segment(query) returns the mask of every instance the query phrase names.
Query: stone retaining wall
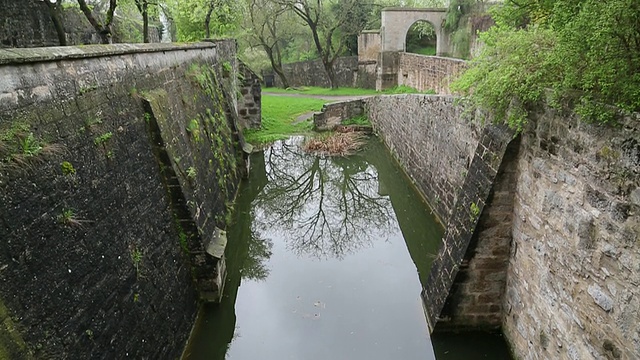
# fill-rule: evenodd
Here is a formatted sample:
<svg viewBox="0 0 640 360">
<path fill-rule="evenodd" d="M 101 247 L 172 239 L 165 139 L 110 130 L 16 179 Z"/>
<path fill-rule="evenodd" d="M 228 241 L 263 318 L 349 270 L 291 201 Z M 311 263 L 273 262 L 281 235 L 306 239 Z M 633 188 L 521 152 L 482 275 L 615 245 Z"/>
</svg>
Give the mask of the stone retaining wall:
<svg viewBox="0 0 640 360">
<path fill-rule="evenodd" d="M 212 257 L 208 246 L 218 238 L 211 230 L 225 226 L 225 216 L 239 180 L 236 159 L 237 124 L 224 113 L 235 113 L 235 42 L 182 45 L 120 45 L 0 50 L 0 240 L 0 355 L 7 352 L 10 359 L 37 358 L 179 358 L 196 316 L 198 289 L 203 296 L 217 296 L 224 270 L 219 259 Z M 222 62 L 231 63 L 233 74 L 226 80 L 221 75 Z"/>
<path fill-rule="evenodd" d="M 453 210 L 459 190 L 463 184 L 478 143 L 480 128 L 462 118 L 462 110 L 454 105 L 454 97 L 411 94 L 404 95 L 380 96 L 368 99 L 366 103 L 366 112 L 375 129 L 412 179 L 441 219 L 446 222 Z"/>
<path fill-rule="evenodd" d="M 398 75 L 398 85 L 405 85 L 416 89 L 422 92 L 432 90 L 439 94 L 450 94 L 449 85 L 457 76 L 468 67 L 466 61 L 457 59 L 434 56 L 427 56 L 402 52 L 399 55 L 397 75 Z"/>
<path fill-rule="evenodd" d="M 283 69 L 290 86 L 294 87 L 303 86 L 307 86 L 330 87 L 330 83 L 322 62 L 320 59 L 282 65 Z M 357 82 L 358 61 L 357 56 L 351 56 L 347 57 L 338 57 L 334 63 L 335 79 L 337 87 L 355 87 Z M 282 87 L 279 77 L 275 76 L 276 86 Z"/>
<path fill-rule="evenodd" d="M 637 359 L 640 355 L 640 249 L 640 135 L 638 117 L 627 120 L 625 124 L 611 128 L 594 126 L 581 122 L 573 116 L 548 111 L 537 114 L 537 121 L 524 132 L 518 162 L 518 175 L 514 211 L 513 242 L 504 307 L 504 331 L 515 352 L 523 359 Z"/>
<path fill-rule="evenodd" d="M 640 238 L 640 136 L 637 115 L 614 127 L 593 126 L 580 121 L 574 116 L 548 110 L 535 114 L 519 140 L 513 140 L 508 131 L 481 129 L 462 118 L 462 112 L 451 97 L 415 95 L 370 97 L 365 103 L 366 112 L 377 131 L 418 187 L 446 224 L 446 234 L 423 294 L 428 317 L 435 328 L 501 327 L 517 358 L 528 359 L 636 359 L 640 353 L 640 329 L 637 320 L 640 315 L 640 253 L 637 243 Z M 438 306 L 451 286 L 451 292 L 441 314 Z M 434 317 L 441 316 L 437 326 Z"/>
</svg>

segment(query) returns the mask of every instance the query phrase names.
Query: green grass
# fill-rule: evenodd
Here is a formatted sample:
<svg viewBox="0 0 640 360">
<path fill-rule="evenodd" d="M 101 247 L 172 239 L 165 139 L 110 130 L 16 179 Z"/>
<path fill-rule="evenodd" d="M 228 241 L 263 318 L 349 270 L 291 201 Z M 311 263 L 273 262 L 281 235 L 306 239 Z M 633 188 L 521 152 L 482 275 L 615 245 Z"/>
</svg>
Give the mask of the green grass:
<svg viewBox="0 0 640 360">
<path fill-rule="evenodd" d="M 426 47 L 422 47 L 407 49 L 407 52 L 416 54 L 433 56 L 436 55 L 436 50 L 435 46 L 428 46 Z"/>
<path fill-rule="evenodd" d="M 294 134 L 302 134 L 311 130 L 312 124 L 310 120 L 294 124 L 298 116 L 313 111 L 320 111 L 326 100 L 298 97 L 285 97 L 271 96 L 264 94 L 262 97 L 262 128 L 258 130 L 249 130 L 245 131 L 245 139 L 250 143 L 257 145 L 269 143 L 278 140 L 285 139 Z"/>
<path fill-rule="evenodd" d="M 344 125 L 356 125 L 367 126 L 371 126 L 371 124 L 369 120 L 365 114 L 343 120 L 341 124 Z"/>
</svg>

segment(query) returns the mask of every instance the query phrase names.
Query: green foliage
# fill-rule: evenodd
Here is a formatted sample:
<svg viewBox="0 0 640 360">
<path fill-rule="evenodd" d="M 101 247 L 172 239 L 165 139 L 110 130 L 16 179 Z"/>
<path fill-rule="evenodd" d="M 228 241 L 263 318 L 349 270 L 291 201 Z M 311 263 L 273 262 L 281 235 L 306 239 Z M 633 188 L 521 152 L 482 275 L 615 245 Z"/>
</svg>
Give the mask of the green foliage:
<svg viewBox="0 0 640 360">
<path fill-rule="evenodd" d="M 470 204 L 470 220 L 473 222 L 479 217 L 480 213 L 480 209 L 478 205 L 474 202 Z"/>
<path fill-rule="evenodd" d="M 63 175 L 74 175 L 76 172 L 76 170 L 70 162 L 66 161 L 65 161 L 61 163 L 61 168 Z"/>
<path fill-rule="evenodd" d="M 222 67 L 224 72 L 229 73 L 232 71 L 232 66 L 230 62 L 228 61 L 226 61 L 222 63 Z"/>
<path fill-rule="evenodd" d="M 167 0 L 165 4 L 176 27 L 178 41 L 199 41 L 207 37 L 205 26 L 205 21 L 207 17 L 207 13 L 212 9 L 210 24 L 211 36 L 222 36 L 229 35 L 238 28 L 242 13 L 239 2 L 231 0 L 220 0 L 216 1 L 204 0 Z"/>
<path fill-rule="evenodd" d="M 481 2 L 481 0 L 451 0 L 446 14 L 445 22 L 444 26 L 446 31 L 453 32 L 459 29 L 460 21 L 463 15 L 468 14 L 471 10 L 473 5 L 477 2 Z"/>
<path fill-rule="evenodd" d="M 113 134 L 112 132 L 107 132 L 99 136 L 94 139 L 94 144 L 96 145 L 100 145 L 104 144 L 112 138 Z"/>
<path fill-rule="evenodd" d="M 63 209 L 61 215 L 60 213 L 57 217 L 57 221 L 61 224 L 70 227 L 78 226 L 82 226 L 82 222 L 87 220 L 81 220 L 77 217 L 76 212 L 72 209 L 68 208 L 70 209 Z"/>
<path fill-rule="evenodd" d="M 495 122 L 508 124 L 511 128 L 521 131 L 527 119 L 529 109 L 541 100 L 546 90 L 555 81 L 560 81 L 562 73 L 553 71 L 556 67 L 547 54 L 555 45 L 557 40 L 555 34 L 550 30 L 539 28 L 529 30 L 514 30 L 500 26 L 495 26 L 481 36 L 486 45 L 481 54 L 472 60 L 470 69 L 465 72 L 451 87 L 453 91 L 460 91 L 466 95 L 471 95 L 469 99 L 472 106 L 490 111 Z"/>
<path fill-rule="evenodd" d="M 514 129 L 521 130 L 526 122 L 529 110 L 544 102 L 552 106 L 571 108 L 586 121 L 606 124 L 614 122 L 618 115 L 640 111 L 640 3 L 632 0 L 614 0 L 606 2 L 594 0 L 568 0 L 548 1 L 525 0 L 517 3 L 509 1 L 492 12 L 497 25 L 480 36 L 486 45 L 481 54 L 472 61 L 472 66 L 451 88 L 466 95 L 473 106 L 490 112 L 495 122 L 506 123 Z"/>
<path fill-rule="evenodd" d="M 470 59 L 470 51 L 471 35 L 467 28 L 461 28 L 453 32 L 451 36 L 451 41 L 453 48 L 453 53 L 457 55 L 454 56 L 464 59 Z"/>
<path fill-rule="evenodd" d="M 43 156 L 59 154 L 64 151 L 64 147 L 54 144 L 47 144 L 31 132 L 31 127 L 27 122 L 19 121 L 14 121 L 9 124 L 8 128 L 3 128 L 0 123 L 0 166 L 11 164 L 17 168 L 27 168 L 34 163 L 42 159 Z"/>
<path fill-rule="evenodd" d="M 186 233 L 185 233 L 178 220 L 176 220 L 176 222 L 178 230 L 179 243 L 181 248 L 184 252 L 185 254 L 189 254 L 188 237 Z"/>
<path fill-rule="evenodd" d="M 192 181 L 196 178 L 197 172 L 195 168 L 193 167 L 189 167 L 186 171 L 187 178 L 191 181 Z"/>
<path fill-rule="evenodd" d="M 406 37 L 406 52 L 427 55 L 436 55 L 436 35 L 434 26 L 430 23 L 425 21 L 418 21 L 411 26 L 408 31 Z"/>
<path fill-rule="evenodd" d="M 33 133 L 28 133 L 27 135 L 22 137 L 18 137 L 18 141 L 22 155 L 28 157 L 37 155 L 43 148 L 39 141 L 34 137 Z"/>
</svg>

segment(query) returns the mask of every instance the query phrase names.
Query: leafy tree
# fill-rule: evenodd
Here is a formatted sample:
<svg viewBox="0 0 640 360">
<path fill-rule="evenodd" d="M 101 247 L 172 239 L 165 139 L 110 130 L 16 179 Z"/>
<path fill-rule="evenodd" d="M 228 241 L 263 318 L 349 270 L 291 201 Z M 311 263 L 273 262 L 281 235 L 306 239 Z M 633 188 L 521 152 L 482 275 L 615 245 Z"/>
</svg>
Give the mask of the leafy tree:
<svg viewBox="0 0 640 360">
<path fill-rule="evenodd" d="M 106 12 L 105 19 L 104 23 L 100 21 L 95 17 L 90 8 L 87 4 L 85 0 L 77 0 L 81 10 L 86 17 L 90 23 L 94 28 L 101 39 L 101 43 L 106 44 L 110 44 L 112 41 L 112 28 L 114 17 L 115 10 L 117 6 L 117 0 L 109 0 L 109 4 L 108 8 Z"/>
<path fill-rule="evenodd" d="M 166 0 L 166 8 L 177 28 L 177 36 L 179 41 L 198 41 L 204 38 L 209 38 L 214 35 L 222 35 L 227 34 L 233 31 L 237 28 L 242 11 L 239 7 L 241 3 L 231 0 Z"/>
<path fill-rule="evenodd" d="M 157 5 L 154 3 L 150 3 L 149 0 L 134 0 L 136 6 L 142 17 L 143 23 L 143 43 L 150 43 L 149 30 L 149 17 L 150 5 Z"/>
<path fill-rule="evenodd" d="M 526 122 L 529 110 L 544 101 L 553 106 L 571 108 L 585 120 L 606 123 L 614 122 L 617 115 L 640 111 L 640 3 L 634 0 L 612 0 L 605 2 L 597 0 L 510 0 L 492 12 L 497 25 L 480 36 L 486 45 L 481 54 L 472 61 L 470 69 L 453 85 L 453 89 L 465 94 L 473 106 L 490 111 L 497 122 L 505 122 L 514 128 L 521 130 Z"/>
</svg>

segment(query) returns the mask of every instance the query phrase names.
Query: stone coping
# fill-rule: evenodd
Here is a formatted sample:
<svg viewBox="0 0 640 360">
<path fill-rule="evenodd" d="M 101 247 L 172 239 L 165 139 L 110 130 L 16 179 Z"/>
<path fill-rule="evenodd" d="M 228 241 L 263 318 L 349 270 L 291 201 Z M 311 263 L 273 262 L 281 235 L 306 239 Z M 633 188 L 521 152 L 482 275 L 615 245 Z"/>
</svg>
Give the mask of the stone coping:
<svg viewBox="0 0 640 360">
<path fill-rule="evenodd" d="M 217 44 L 210 42 L 199 42 L 195 43 L 149 43 L 131 44 L 127 43 L 68 46 L 29 48 L 8 48 L 0 49 L 0 65 L 18 64 L 55 61 L 71 59 L 76 59 L 100 57 L 129 54 L 172 51 L 203 50 L 217 47 Z"/>
<path fill-rule="evenodd" d="M 443 56 L 425 55 L 413 53 L 405 52 L 399 52 L 404 55 L 402 56 L 407 56 L 407 55 L 419 57 L 428 58 L 434 58 L 439 59 L 446 60 L 463 63 L 467 63 L 468 61 L 463 59 L 448 57 Z"/>
<path fill-rule="evenodd" d="M 384 12 L 445 12 L 448 10 L 445 8 L 418 8 L 396 7 L 388 7 L 381 10 Z"/>
</svg>

